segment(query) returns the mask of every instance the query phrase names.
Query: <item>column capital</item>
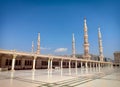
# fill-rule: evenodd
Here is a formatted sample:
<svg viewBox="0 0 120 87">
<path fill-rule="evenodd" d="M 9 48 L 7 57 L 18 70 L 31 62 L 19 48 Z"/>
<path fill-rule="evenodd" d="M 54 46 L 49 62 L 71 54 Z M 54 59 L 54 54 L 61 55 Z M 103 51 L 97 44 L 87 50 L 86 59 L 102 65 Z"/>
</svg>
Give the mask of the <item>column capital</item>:
<svg viewBox="0 0 120 87">
<path fill-rule="evenodd" d="M 35 65 L 37 56 L 34 56 L 33 63 L 33 70 L 35 70 L 35 67 L 36 63 Z"/>
<path fill-rule="evenodd" d="M 13 54 L 13 55 L 14 60 L 17 56 L 17 54 Z"/>
<path fill-rule="evenodd" d="M 33 58 L 36 59 L 37 59 L 37 56 L 35 54 Z"/>
<path fill-rule="evenodd" d="M 71 59 L 68 60 L 71 62 Z"/>
<path fill-rule="evenodd" d="M 53 60 L 53 57 L 48 58 L 51 60 Z"/>
<path fill-rule="evenodd" d="M 49 55 L 48 59 L 52 60 L 53 58 L 53 56 L 49 54 Z"/>
<path fill-rule="evenodd" d="M 59 59 L 62 61 L 63 61 L 63 59 Z"/>
<path fill-rule="evenodd" d="M 48 61 L 50 61 L 50 58 L 48 58 Z"/>
</svg>

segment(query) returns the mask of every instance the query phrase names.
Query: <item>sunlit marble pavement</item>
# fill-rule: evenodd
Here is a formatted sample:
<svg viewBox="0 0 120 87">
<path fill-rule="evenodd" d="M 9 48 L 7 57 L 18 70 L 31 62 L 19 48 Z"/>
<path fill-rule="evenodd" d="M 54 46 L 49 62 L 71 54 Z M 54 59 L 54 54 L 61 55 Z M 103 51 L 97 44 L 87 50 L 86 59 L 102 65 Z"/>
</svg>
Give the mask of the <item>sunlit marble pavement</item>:
<svg viewBox="0 0 120 87">
<path fill-rule="evenodd" d="M 46 70 L 48 69 L 40 70 L 22 70 L 10 71 L 0 72 L 0 87 L 119 87 L 120 85 L 120 68 L 113 68 L 107 67 L 105 68 L 86 68 L 88 69 L 82 68 L 83 69 L 79 68 L 64 69 L 60 69 Z"/>
</svg>

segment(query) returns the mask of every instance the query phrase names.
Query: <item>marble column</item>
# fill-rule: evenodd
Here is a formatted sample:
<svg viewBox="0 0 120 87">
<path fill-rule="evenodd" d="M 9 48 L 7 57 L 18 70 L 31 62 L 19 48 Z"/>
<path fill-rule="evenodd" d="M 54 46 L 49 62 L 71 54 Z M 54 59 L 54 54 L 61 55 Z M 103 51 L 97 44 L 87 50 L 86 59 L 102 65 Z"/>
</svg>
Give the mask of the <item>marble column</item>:
<svg viewBox="0 0 120 87">
<path fill-rule="evenodd" d="M 100 63 L 98 63 L 99 69 L 100 67 Z"/>
<path fill-rule="evenodd" d="M 69 70 L 71 67 L 71 60 L 69 60 Z"/>
<path fill-rule="evenodd" d="M 93 69 L 95 67 L 95 63 L 93 63 Z"/>
<path fill-rule="evenodd" d="M 85 68 L 89 67 L 88 66 L 87 62 L 85 62 Z"/>
<path fill-rule="evenodd" d="M 101 67 L 99 62 L 98 64 L 98 71 L 100 72 Z"/>
<path fill-rule="evenodd" d="M 81 69 L 83 65 L 82 61 L 81 60 Z"/>
<path fill-rule="evenodd" d="M 91 69 L 91 62 L 89 64 Z"/>
<path fill-rule="evenodd" d="M 77 62 L 76 60 L 75 67 L 76 69 L 77 67 Z"/>
<path fill-rule="evenodd" d="M 77 59 L 75 65 L 75 71 L 77 76 L 78 73 L 77 68 L 78 70 L 77 65 Z"/>
<path fill-rule="evenodd" d="M 27 59 L 23 56 L 22 55 L 21 64 L 21 69 L 25 69 L 25 59 Z"/>
<path fill-rule="evenodd" d="M 63 60 L 61 60 L 61 70 L 63 67 Z"/>
<path fill-rule="evenodd" d="M 103 63 L 101 63 L 101 67 L 103 67 Z"/>
<path fill-rule="evenodd" d="M 51 67 L 50 67 L 52 70 L 52 60 L 54 59 L 51 59 L 51 64 L 50 62 Z"/>
<path fill-rule="evenodd" d="M 97 67 L 97 62 L 96 64 L 96 69 Z"/>
<path fill-rule="evenodd" d="M 48 69 L 50 69 L 50 59 L 48 59 Z"/>
<path fill-rule="evenodd" d="M 15 71 L 14 70 L 15 64 L 15 59 L 17 55 L 14 54 L 12 60 L 12 66 L 11 70 Z"/>
<path fill-rule="evenodd" d="M 38 57 L 34 56 L 33 63 L 33 70 L 35 70 L 36 60 L 36 58 Z"/>
</svg>

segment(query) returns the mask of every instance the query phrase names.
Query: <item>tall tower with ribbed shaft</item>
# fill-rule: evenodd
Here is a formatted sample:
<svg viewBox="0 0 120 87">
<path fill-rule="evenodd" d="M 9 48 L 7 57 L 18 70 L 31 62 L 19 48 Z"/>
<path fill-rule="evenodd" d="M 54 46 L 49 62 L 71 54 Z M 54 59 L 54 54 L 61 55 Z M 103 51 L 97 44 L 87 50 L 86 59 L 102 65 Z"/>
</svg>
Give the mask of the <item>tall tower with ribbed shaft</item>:
<svg viewBox="0 0 120 87">
<path fill-rule="evenodd" d="M 88 36 L 88 32 L 87 34 L 88 30 L 87 29 L 86 18 L 84 18 L 84 54 L 83 58 L 86 59 L 90 59 L 91 56 L 89 54 L 89 49 Z"/>
<path fill-rule="evenodd" d="M 76 58 L 75 57 L 75 41 L 74 34 L 72 34 L 72 57 Z"/>
<path fill-rule="evenodd" d="M 34 42 L 32 40 L 32 53 L 34 53 Z"/>
<path fill-rule="evenodd" d="M 38 33 L 38 37 L 37 44 L 37 54 L 40 54 L 40 33 Z"/>
<path fill-rule="evenodd" d="M 98 37 L 99 49 L 99 55 L 100 61 L 104 61 L 103 60 L 104 55 L 103 57 L 103 51 L 102 42 L 102 38 L 100 30 L 100 27 L 98 27 Z"/>
</svg>

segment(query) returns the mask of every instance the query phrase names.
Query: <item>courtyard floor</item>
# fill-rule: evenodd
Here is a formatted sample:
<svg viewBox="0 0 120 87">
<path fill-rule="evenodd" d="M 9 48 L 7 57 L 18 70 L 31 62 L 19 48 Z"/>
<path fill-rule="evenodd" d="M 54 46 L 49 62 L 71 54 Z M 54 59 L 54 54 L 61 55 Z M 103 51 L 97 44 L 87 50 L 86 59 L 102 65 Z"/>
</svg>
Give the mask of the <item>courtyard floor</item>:
<svg viewBox="0 0 120 87">
<path fill-rule="evenodd" d="M 22 70 L 10 71 L 6 71 L 0 72 L 0 87 L 119 87 L 120 85 L 120 68 L 116 68 L 107 67 L 103 68 L 86 68 L 88 69 L 82 68 L 83 69 L 79 68 L 64 69 L 60 69 L 46 70 L 48 69 L 40 70 Z"/>
</svg>

